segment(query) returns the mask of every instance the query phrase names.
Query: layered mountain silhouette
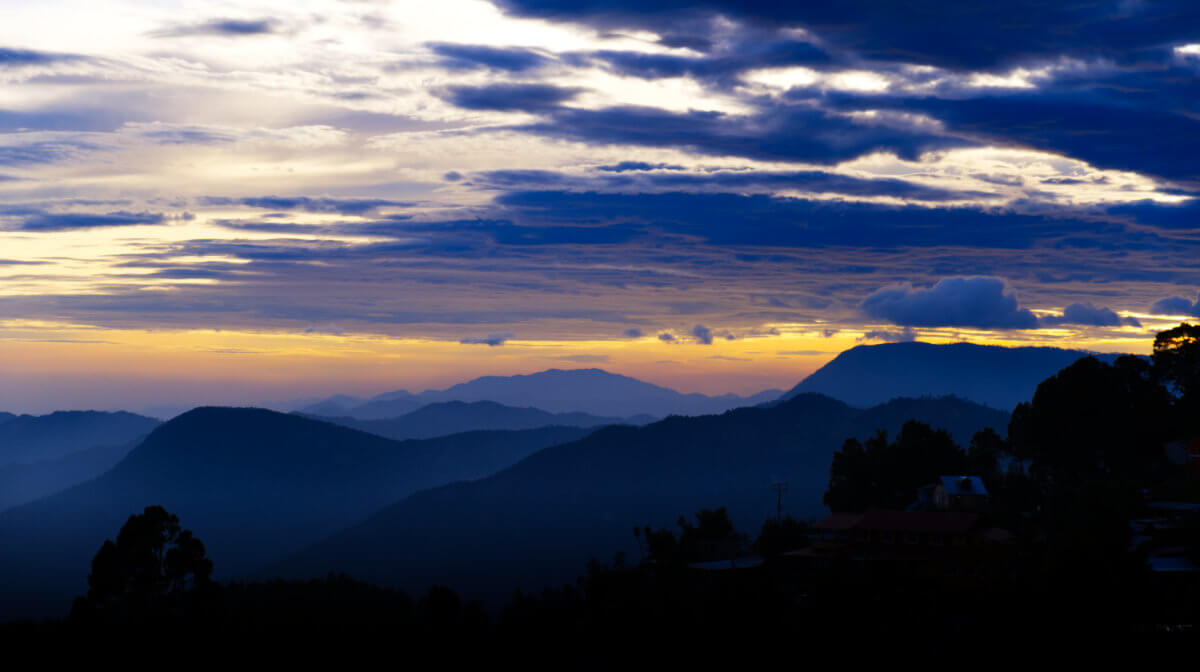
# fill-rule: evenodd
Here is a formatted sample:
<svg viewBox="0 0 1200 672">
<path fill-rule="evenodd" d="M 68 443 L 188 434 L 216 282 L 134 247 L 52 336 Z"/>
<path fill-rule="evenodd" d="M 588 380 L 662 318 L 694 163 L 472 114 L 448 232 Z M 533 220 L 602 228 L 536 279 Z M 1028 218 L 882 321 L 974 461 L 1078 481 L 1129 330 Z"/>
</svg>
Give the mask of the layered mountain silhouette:
<svg viewBox="0 0 1200 672">
<path fill-rule="evenodd" d="M 430 404 L 400 417 L 387 420 L 364 420 L 348 417 L 317 417 L 320 419 L 397 440 L 428 438 L 459 432 L 483 430 L 519 430 L 550 426 L 579 427 L 595 427 L 617 424 L 644 425 L 657 419 L 646 415 L 624 418 L 610 418 L 581 413 L 551 413 L 533 408 L 516 408 L 489 401 L 467 402 L 453 401 Z"/>
<path fill-rule="evenodd" d="M 1041 347 L 1020 347 L 1014 348 L 963 343 L 937 344 L 912 342 L 861 346 L 844 351 L 829 363 L 809 376 L 781 398 L 788 399 L 804 393 L 824 394 L 855 406 L 868 407 L 899 397 L 908 397 L 952 395 L 1010 412 L 1018 403 L 1030 400 L 1039 383 L 1082 357 L 1092 355 L 1104 361 L 1111 361 L 1120 355 L 1097 355 L 1083 351 Z"/>
<path fill-rule="evenodd" d="M 431 403 L 454 401 L 492 401 L 513 407 L 531 407 L 554 413 L 582 412 L 607 417 L 694 415 L 718 413 L 737 407 L 755 405 L 777 399 L 783 391 L 770 390 L 746 397 L 730 394 L 715 396 L 687 394 L 600 369 L 581 369 L 569 370 L 552 369 L 527 375 L 481 377 L 443 390 L 432 390 L 414 394 L 401 390 L 385 394 L 358 405 L 348 405 L 345 397 L 332 397 L 320 403 L 300 409 L 302 413 L 353 417 L 359 419 L 387 419 L 406 414 Z"/>
<path fill-rule="evenodd" d="M 18 416 L 11 413 L 5 412 L 0 412 L 0 425 L 8 421 Z"/>
<path fill-rule="evenodd" d="M 20 415 L 0 424 L 0 465 L 39 462 L 58 459 L 74 453 L 99 446 L 115 446 L 129 443 L 146 435 L 160 424 L 158 420 L 125 412 L 71 411 L 60 411 L 40 416 Z"/>
<path fill-rule="evenodd" d="M 107 536 L 112 537 L 130 515 L 158 503 L 177 515 L 207 546 L 221 576 L 228 577 L 279 559 L 416 491 L 450 482 L 485 477 L 543 448 L 579 439 L 591 430 L 580 428 L 554 427 L 515 432 L 472 432 L 428 440 L 399 442 L 324 422 L 260 409 L 199 408 L 161 425 L 112 469 L 92 481 L 0 513 L 0 605 L 11 614 L 62 615 L 72 595 L 85 591 L 90 559 Z"/>
<path fill-rule="evenodd" d="M 101 475 L 120 461 L 136 446 L 137 442 L 118 445 L 93 447 L 52 460 L 29 463 L 17 463 L 0 466 L 0 511 L 58 492 Z"/>
<path fill-rule="evenodd" d="M 361 579 L 418 590 L 436 582 L 452 585 L 473 595 L 503 603 L 517 586 L 536 591 L 547 585 L 572 582 L 590 558 L 608 559 L 617 550 L 636 558 L 639 551 L 631 531 L 638 525 L 673 526 L 676 519 L 699 509 L 726 506 L 741 530 L 753 533 L 775 510 L 774 482 L 787 482 L 786 511 L 801 517 L 820 516 L 833 452 L 850 436 L 864 438 L 882 428 L 894 434 L 903 422 L 915 418 L 939 427 L 949 426 L 960 442 L 984 426 L 1005 433 L 1008 414 L 955 398 L 900 400 L 863 411 L 822 395 L 802 394 L 778 405 L 737 409 L 720 415 L 670 418 L 644 427 L 609 426 L 575 442 L 548 448 L 489 478 L 424 491 L 386 508 L 361 523 L 299 553 L 263 574 L 299 577 L 324 575 L 328 571 L 344 571 Z"/>
</svg>

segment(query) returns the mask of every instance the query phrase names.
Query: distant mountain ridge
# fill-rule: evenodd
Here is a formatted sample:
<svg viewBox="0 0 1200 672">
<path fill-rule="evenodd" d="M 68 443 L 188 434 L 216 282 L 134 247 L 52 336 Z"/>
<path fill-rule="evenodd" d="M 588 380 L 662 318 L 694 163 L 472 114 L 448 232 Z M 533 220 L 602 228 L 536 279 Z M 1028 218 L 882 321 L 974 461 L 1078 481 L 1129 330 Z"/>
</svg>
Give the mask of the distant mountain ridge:
<svg viewBox="0 0 1200 672">
<path fill-rule="evenodd" d="M 551 426 L 576 427 L 595 427 L 617 424 L 641 425 L 653 422 L 656 418 L 644 415 L 627 418 L 604 417 L 581 413 L 551 413 L 534 408 L 516 408 L 489 401 L 468 402 L 452 401 L 429 404 L 397 418 L 382 420 L 363 420 L 350 417 L 312 417 L 397 440 L 428 438 L 467 431 L 490 430 L 520 430 Z"/>
<path fill-rule="evenodd" d="M 96 479 L 0 513 L 0 612 L 62 616 L 71 596 L 85 590 L 90 559 L 106 537 L 112 537 L 128 517 L 151 504 L 161 504 L 174 513 L 205 543 L 221 577 L 236 575 L 312 543 L 420 489 L 487 476 L 543 448 L 579 439 L 591 429 L 554 427 L 515 432 L 471 432 L 428 440 L 398 442 L 325 422 L 259 409 L 197 408 L 162 425 L 114 467 Z"/>
<path fill-rule="evenodd" d="M 866 438 L 880 428 L 894 434 L 905 421 L 915 418 L 950 430 L 961 444 L 985 426 L 1005 434 L 1009 414 L 956 398 L 906 399 L 862 411 L 820 394 L 803 394 L 774 406 L 739 408 L 720 415 L 669 418 L 644 427 L 608 426 L 574 442 L 548 448 L 489 478 L 422 491 L 262 572 L 262 576 L 317 577 L 329 571 L 345 571 L 361 579 L 418 590 L 436 582 L 453 586 L 475 596 L 505 602 L 517 587 L 535 592 L 547 585 L 570 584 L 591 558 L 607 559 L 619 550 L 637 559 L 639 551 L 630 530 L 640 525 L 673 526 L 676 519 L 702 508 L 726 506 L 741 531 L 754 534 L 765 519 L 776 514 L 772 482 L 786 482 L 785 510 L 802 518 L 820 516 L 832 454 L 848 436 Z"/>
<path fill-rule="evenodd" d="M 32 463 L 58 459 L 77 452 L 99 446 L 110 446 L 128 443 L 149 433 L 161 424 L 158 420 L 125 412 L 75 411 L 59 411 L 46 415 L 20 415 L 0 424 L 0 465 L 19 463 Z"/>
<path fill-rule="evenodd" d="M 841 400 L 853 406 L 870 407 L 898 397 L 938 396 L 951 395 L 1010 412 L 1018 403 L 1030 400 L 1039 383 L 1082 357 L 1095 356 L 1108 363 L 1120 356 L 1046 347 L 1020 347 L 1014 348 L 966 343 L 942 344 L 911 342 L 860 346 L 845 351 L 780 397 L 784 401 L 803 393 L 819 393 Z"/>
<path fill-rule="evenodd" d="M 491 401 L 514 407 L 530 407 L 553 413 L 581 412 L 601 416 L 613 417 L 687 415 L 702 415 L 723 412 L 732 408 L 755 405 L 776 399 L 782 394 L 782 390 L 770 390 L 744 397 L 732 394 L 711 396 L 695 393 L 687 394 L 622 375 L 593 368 L 567 370 L 553 369 L 525 375 L 481 377 L 440 390 L 431 390 L 416 394 L 401 390 L 383 394 L 358 405 L 348 404 L 347 397 L 339 395 L 299 410 L 304 413 L 331 416 L 345 416 L 360 419 L 383 419 L 401 416 L 431 403 L 454 401 Z"/>
<path fill-rule="evenodd" d="M 0 466 L 0 511 L 58 492 L 101 475 L 116 464 L 137 446 L 137 441 L 130 443 L 89 448 L 55 459 L 29 463 L 17 463 Z"/>
</svg>

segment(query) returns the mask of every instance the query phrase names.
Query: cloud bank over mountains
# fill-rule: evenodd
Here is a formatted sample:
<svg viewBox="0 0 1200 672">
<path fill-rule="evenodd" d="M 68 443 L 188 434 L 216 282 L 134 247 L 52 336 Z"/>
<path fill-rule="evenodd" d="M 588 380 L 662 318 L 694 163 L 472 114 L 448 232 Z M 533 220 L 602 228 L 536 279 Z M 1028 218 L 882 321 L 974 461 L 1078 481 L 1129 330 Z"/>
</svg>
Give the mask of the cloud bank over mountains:
<svg viewBox="0 0 1200 672">
<path fill-rule="evenodd" d="M 301 8 L 260 0 L 239 4 L 237 12 L 62 0 L 12 8 L 0 30 L 0 77 L 12 94 L 0 108 L 1 320 L 128 330 L 220 329 L 302 333 L 314 324 L 338 324 L 340 331 L 515 351 L 512 333 L 523 339 L 721 346 L 727 335 L 843 333 L 847 338 L 979 337 L 1117 343 L 1199 310 L 1191 299 L 1200 285 L 1196 155 L 1200 123 L 1189 111 L 1200 96 L 1200 10 L 1184 2 L 1094 3 L 896 3 L 592 2 L 447 0 L 415 12 L 402 3 L 313 2 Z"/>
</svg>

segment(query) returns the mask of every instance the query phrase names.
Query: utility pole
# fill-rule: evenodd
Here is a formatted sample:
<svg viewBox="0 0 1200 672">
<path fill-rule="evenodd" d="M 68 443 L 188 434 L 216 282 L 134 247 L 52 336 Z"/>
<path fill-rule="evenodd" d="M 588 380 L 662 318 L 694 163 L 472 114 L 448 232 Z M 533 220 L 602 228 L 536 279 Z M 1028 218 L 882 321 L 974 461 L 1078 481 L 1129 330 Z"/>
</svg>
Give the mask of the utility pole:
<svg viewBox="0 0 1200 672">
<path fill-rule="evenodd" d="M 782 522 L 782 495 L 787 489 L 787 482 L 773 482 L 772 487 L 776 490 L 777 498 L 777 521 Z"/>
</svg>

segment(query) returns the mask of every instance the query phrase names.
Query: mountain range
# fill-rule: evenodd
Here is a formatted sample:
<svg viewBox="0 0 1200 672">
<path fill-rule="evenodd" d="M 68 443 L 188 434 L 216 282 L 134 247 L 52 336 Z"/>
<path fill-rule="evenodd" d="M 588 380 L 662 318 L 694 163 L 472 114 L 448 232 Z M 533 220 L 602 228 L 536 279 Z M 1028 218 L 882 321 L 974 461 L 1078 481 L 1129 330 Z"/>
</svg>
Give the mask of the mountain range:
<svg viewBox="0 0 1200 672">
<path fill-rule="evenodd" d="M 451 433 L 484 430 L 518 430 L 552 426 L 577 427 L 595 427 L 617 424 L 644 425 L 657 419 L 646 415 L 635 416 L 628 418 L 607 418 L 579 412 L 571 413 L 551 413 L 534 408 L 516 408 L 489 401 L 466 402 L 452 401 L 429 404 L 398 418 L 375 420 L 363 420 L 350 417 L 330 417 L 312 416 L 318 419 L 350 427 L 396 440 L 431 438 Z"/>
<path fill-rule="evenodd" d="M 16 463 L 0 466 L 0 511 L 58 492 L 101 475 L 120 461 L 136 446 L 137 442 L 132 443 L 92 447 L 56 459 L 27 463 Z"/>
<path fill-rule="evenodd" d="M 472 432 L 427 440 L 398 442 L 325 422 L 258 409 L 200 408 L 184 414 L 160 426 L 113 468 L 95 479 L 0 513 L 0 604 L 16 613 L 62 613 L 72 596 L 86 589 L 87 564 L 106 537 L 112 537 L 128 517 L 151 504 L 161 504 L 174 513 L 204 541 L 222 576 L 233 576 L 263 565 L 362 519 L 373 512 L 416 491 L 446 483 L 488 476 L 543 448 L 576 440 L 590 432 L 585 428 L 555 427 L 513 432 Z"/>
<path fill-rule="evenodd" d="M 160 424 L 158 420 L 125 412 L 73 411 L 59 411 L 45 416 L 21 415 L 0 423 L 0 465 L 41 462 L 58 459 L 74 453 L 99 446 L 112 446 L 126 444 L 148 434 Z"/>
<path fill-rule="evenodd" d="M 859 407 L 869 407 L 899 397 L 908 397 L 953 395 L 1010 412 L 1018 403 L 1030 400 L 1039 383 L 1080 358 L 1091 355 L 1109 363 L 1120 355 L 1042 347 L 1009 347 L 978 345 L 969 343 L 939 344 L 910 342 L 859 346 L 845 351 L 783 395 L 784 400 L 805 393 L 823 394 Z"/>
<path fill-rule="evenodd" d="M 510 598 L 515 587 L 535 591 L 547 585 L 571 582 L 591 558 L 607 559 L 617 550 L 636 558 L 638 551 L 631 529 L 640 525 L 673 526 L 676 519 L 702 508 L 725 506 L 742 531 L 753 533 L 775 510 L 774 482 L 788 483 L 786 510 L 802 518 L 820 515 L 832 454 L 848 436 L 864 438 L 880 428 L 895 433 L 903 422 L 913 418 L 949 429 L 961 443 L 984 426 L 1005 432 L 1008 414 L 956 398 L 905 399 L 862 411 L 822 395 L 802 394 L 775 406 L 744 408 L 704 417 L 673 417 L 642 427 L 618 426 L 603 428 L 577 441 L 545 449 L 495 475 L 474 482 L 453 484 L 418 493 L 264 571 L 264 575 L 319 576 L 329 571 L 345 571 L 361 579 L 418 590 L 433 583 L 445 583 L 479 597 L 502 601 Z"/>
<path fill-rule="evenodd" d="M 568 370 L 553 369 L 526 375 L 480 377 L 442 390 L 430 390 L 415 395 L 401 389 L 362 401 L 341 394 L 300 409 L 302 413 L 325 416 L 340 416 L 371 420 L 399 417 L 431 403 L 454 401 L 472 402 L 489 401 L 515 407 L 531 407 L 552 413 L 580 412 L 609 417 L 692 415 L 719 413 L 737 407 L 754 405 L 774 400 L 782 394 L 782 390 L 769 390 L 745 397 L 732 394 L 709 396 L 696 393 L 687 394 L 625 376 L 593 368 Z"/>
<path fill-rule="evenodd" d="M 775 511 L 774 483 L 787 483 L 785 510 L 800 517 L 819 516 L 832 454 L 847 437 L 865 438 L 879 428 L 894 434 L 910 418 L 947 429 L 964 447 L 974 432 L 987 426 L 1006 433 L 1010 407 L 1031 397 L 1038 382 L 1087 353 L 1072 350 L 908 343 L 861 347 L 846 351 L 785 394 L 772 390 L 752 397 L 689 395 L 596 369 L 546 371 L 525 376 L 489 377 L 417 395 L 398 390 L 366 401 L 340 396 L 322 401 L 325 409 L 349 409 L 328 421 L 258 409 L 198 408 L 164 423 L 127 413 L 65 412 L 0 420 L 0 616 L 62 613 L 71 596 L 85 590 L 88 562 L 104 539 L 115 534 L 124 520 L 150 504 L 162 504 L 205 542 L 221 576 L 310 576 L 345 570 L 358 578 L 414 589 L 442 582 L 473 594 L 507 600 L 517 585 L 532 589 L 573 579 L 589 559 L 621 551 L 637 555 L 633 525 L 672 526 L 677 518 L 703 508 L 726 506 L 741 530 L 750 533 Z M 485 429 L 434 438 L 414 439 L 476 427 Z"/>
</svg>

